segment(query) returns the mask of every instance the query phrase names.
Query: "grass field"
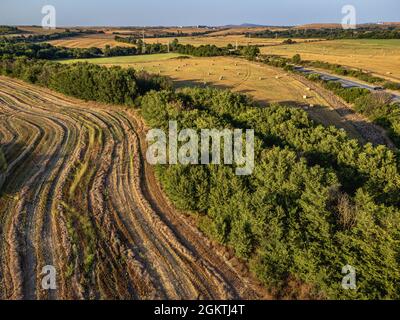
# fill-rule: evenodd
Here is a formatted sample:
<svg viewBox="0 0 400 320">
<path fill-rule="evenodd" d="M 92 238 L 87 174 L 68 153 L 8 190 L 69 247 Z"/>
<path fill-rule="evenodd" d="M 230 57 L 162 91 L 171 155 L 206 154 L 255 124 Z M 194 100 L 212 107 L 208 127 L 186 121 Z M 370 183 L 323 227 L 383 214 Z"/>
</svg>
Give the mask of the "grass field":
<svg viewBox="0 0 400 320">
<path fill-rule="evenodd" d="M 173 54 L 161 54 L 157 55 L 87 59 L 85 61 L 107 66 L 116 65 L 130 67 L 171 77 L 177 87 L 192 86 L 203 86 L 208 85 L 232 90 L 250 95 L 257 101 L 263 104 L 276 103 L 281 103 L 299 106 L 314 106 L 314 108 L 305 108 L 312 118 L 326 125 L 334 125 L 347 131 L 351 137 L 361 139 L 361 135 L 350 122 L 345 120 L 334 110 L 326 107 L 330 104 L 314 91 L 308 91 L 305 85 L 280 70 L 256 63 L 229 57 L 199 58 L 179 59 Z M 62 63 L 72 63 L 83 60 L 66 60 Z M 308 99 L 303 99 L 305 94 Z"/>
<path fill-rule="evenodd" d="M 367 70 L 390 79 L 396 80 L 400 80 L 400 40 L 366 40 L 343 40 L 327 41 L 315 43 L 304 43 L 292 45 L 285 45 L 265 48 L 261 48 L 262 54 L 273 54 L 282 55 L 286 57 L 291 57 L 295 54 L 299 53 L 304 60 L 319 60 L 363 69 Z"/>
</svg>

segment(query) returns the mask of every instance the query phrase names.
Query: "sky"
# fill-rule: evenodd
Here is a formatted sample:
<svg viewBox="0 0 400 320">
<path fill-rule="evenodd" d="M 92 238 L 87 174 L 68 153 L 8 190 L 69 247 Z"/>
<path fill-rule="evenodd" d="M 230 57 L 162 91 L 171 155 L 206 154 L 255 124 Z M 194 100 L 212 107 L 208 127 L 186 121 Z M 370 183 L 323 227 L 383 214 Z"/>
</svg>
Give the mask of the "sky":
<svg viewBox="0 0 400 320">
<path fill-rule="evenodd" d="M 180 26 L 207 25 L 221 25 L 249 23 L 267 25 L 296 25 L 310 23 L 341 23 L 343 15 L 341 10 L 344 5 L 352 5 L 356 8 L 357 18 L 357 23 L 376 22 L 382 21 L 393 22 L 400 22 L 400 0 L 144 0 L 4 0 L 0 0 L 0 25 L 40 25 L 43 17 L 41 10 L 44 5 L 53 5 L 56 10 L 56 18 L 57 26 Z"/>
</svg>

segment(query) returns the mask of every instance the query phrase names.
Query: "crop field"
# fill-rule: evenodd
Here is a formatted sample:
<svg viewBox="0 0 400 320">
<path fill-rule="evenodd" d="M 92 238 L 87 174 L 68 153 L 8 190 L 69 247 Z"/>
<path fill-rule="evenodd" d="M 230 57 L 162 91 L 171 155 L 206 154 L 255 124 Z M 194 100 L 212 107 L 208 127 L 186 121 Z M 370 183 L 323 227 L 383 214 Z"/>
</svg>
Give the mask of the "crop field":
<svg viewBox="0 0 400 320">
<path fill-rule="evenodd" d="M 181 44 L 191 44 L 195 46 L 205 45 L 209 44 L 211 45 L 215 45 L 219 47 L 224 47 L 229 44 L 236 45 L 236 43 L 240 46 L 254 45 L 259 46 L 273 46 L 282 44 L 285 39 L 275 39 L 261 38 L 247 37 L 243 35 L 222 35 L 220 36 L 207 36 L 185 37 L 179 37 L 178 39 Z M 159 43 L 166 44 L 174 39 L 172 38 L 151 38 L 144 40 L 148 43 Z M 318 39 L 292 39 L 298 42 L 313 41 Z"/>
<path fill-rule="evenodd" d="M 307 60 L 316 60 L 325 61 L 331 63 L 335 63 L 370 71 L 389 79 L 400 80 L 400 40 L 366 40 L 343 40 L 327 41 L 315 43 L 303 43 L 291 45 L 284 45 L 276 47 L 261 48 L 262 54 L 272 54 L 281 55 L 287 57 L 291 57 L 297 53 L 301 55 L 302 59 Z"/>
<path fill-rule="evenodd" d="M 88 35 L 86 36 L 82 36 L 63 39 L 56 40 L 52 41 L 49 41 L 49 43 L 55 46 L 65 47 L 70 48 L 85 48 L 96 47 L 101 49 L 108 45 L 112 47 L 120 46 L 121 47 L 132 47 L 133 45 L 126 43 L 119 42 L 115 41 L 113 37 L 109 37 L 101 35 Z"/>
<path fill-rule="evenodd" d="M 363 142 L 370 141 L 379 143 L 383 140 L 381 131 L 360 116 L 348 110 L 346 106 L 336 100 L 324 90 L 316 87 L 311 83 L 305 83 L 278 69 L 241 59 L 226 57 L 202 58 L 174 57 L 175 54 L 169 54 L 85 59 L 84 61 L 106 66 L 118 65 L 124 67 L 132 67 L 138 70 L 142 70 L 171 77 L 177 87 L 194 86 L 212 86 L 250 95 L 254 100 L 262 104 L 279 103 L 304 108 L 313 119 L 325 125 L 333 125 L 347 131 L 350 136 Z M 73 63 L 83 60 L 66 60 L 62 63 Z"/>
<path fill-rule="evenodd" d="M 0 82 L 0 133 L 4 154 L 8 163 L 5 173 L 6 180 L 0 199 L 0 262 L 0 298 L 5 299 L 81 299 L 86 298 L 107 299 L 157 299 L 161 298 L 180 299 L 214 298 L 218 299 L 247 298 L 262 298 L 265 292 L 232 254 L 208 240 L 194 226 L 194 222 L 171 208 L 156 183 L 151 168 L 144 164 L 141 150 L 145 150 L 142 122 L 133 111 L 81 102 L 19 81 L 1 77 Z M 57 291 L 43 291 L 40 287 L 40 275 L 44 265 L 54 265 L 57 269 Z"/>
</svg>

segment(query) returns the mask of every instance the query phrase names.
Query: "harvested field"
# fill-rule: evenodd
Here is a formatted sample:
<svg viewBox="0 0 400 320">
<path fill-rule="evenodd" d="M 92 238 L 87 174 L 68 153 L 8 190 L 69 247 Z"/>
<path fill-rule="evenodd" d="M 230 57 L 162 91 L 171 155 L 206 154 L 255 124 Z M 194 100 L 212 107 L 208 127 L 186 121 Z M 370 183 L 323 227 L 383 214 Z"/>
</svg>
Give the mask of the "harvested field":
<svg viewBox="0 0 400 320">
<path fill-rule="evenodd" d="M 194 221 L 176 212 L 165 199 L 151 171 L 144 163 L 142 153 L 146 147 L 143 137 L 146 128 L 133 111 L 113 106 L 100 106 L 79 101 L 12 79 L 0 77 L 0 132 L 1 144 L 8 164 L 5 174 L 5 182 L 0 199 L 0 275 L 0 299 L 174 299 L 247 299 L 268 297 L 267 293 L 249 274 L 247 270 L 228 250 L 212 243 L 196 229 Z M 42 267 L 53 264 L 57 271 L 57 290 L 44 291 L 41 287 Z"/>
<path fill-rule="evenodd" d="M 236 45 L 236 41 L 239 46 L 255 45 L 258 46 L 270 46 L 281 45 L 285 39 L 252 38 L 241 35 L 227 35 L 225 36 L 208 36 L 186 37 L 179 37 L 178 39 L 181 44 L 191 44 L 195 46 L 206 45 L 215 45 L 219 47 L 224 47 L 229 44 Z M 159 43 L 166 44 L 172 41 L 175 38 L 150 38 L 145 40 L 148 43 Z M 292 39 L 298 42 L 314 41 L 319 39 Z"/>
<path fill-rule="evenodd" d="M 304 83 L 279 69 L 241 59 L 225 57 L 206 58 L 164 59 L 167 55 L 148 55 L 142 56 L 125 57 L 132 60 L 123 62 L 124 57 L 110 58 L 88 59 L 86 61 L 107 66 L 117 65 L 134 67 L 138 70 L 143 70 L 168 76 L 173 79 L 177 87 L 194 86 L 202 86 L 206 85 L 229 89 L 250 95 L 257 101 L 263 104 L 280 103 L 303 108 L 315 120 L 327 126 L 332 125 L 345 130 L 352 137 L 363 143 L 367 141 L 376 142 L 386 141 L 387 139 L 383 133 L 363 117 L 354 113 L 351 108 L 332 98 L 327 91 L 321 88 L 309 91 L 310 83 Z M 133 62 L 141 57 L 148 60 Z M 78 60 L 67 60 L 63 63 L 70 63 Z M 303 99 L 306 94 L 307 98 Z"/>
<path fill-rule="evenodd" d="M 325 61 L 331 63 L 336 63 L 347 66 L 361 69 L 372 72 L 388 79 L 400 81 L 400 40 L 334 40 L 315 43 L 303 43 L 291 45 L 284 45 L 275 47 L 261 48 L 262 54 L 272 54 L 281 55 L 287 57 L 291 57 L 296 54 L 300 54 L 302 59 L 307 60 L 316 60 Z"/>
<path fill-rule="evenodd" d="M 85 48 L 96 47 L 101 49 L 108 45 L 112 47 L 120 46 L 121 47 L 131 47 L 135 45 L 115 41 L 113 37 L 101 35 L 88 35 L 86 36 L 82 36 L 69 38 L 50 41 L 49 43 L 55 46 L 65 47 L 72 48 Z"/>
</svg>

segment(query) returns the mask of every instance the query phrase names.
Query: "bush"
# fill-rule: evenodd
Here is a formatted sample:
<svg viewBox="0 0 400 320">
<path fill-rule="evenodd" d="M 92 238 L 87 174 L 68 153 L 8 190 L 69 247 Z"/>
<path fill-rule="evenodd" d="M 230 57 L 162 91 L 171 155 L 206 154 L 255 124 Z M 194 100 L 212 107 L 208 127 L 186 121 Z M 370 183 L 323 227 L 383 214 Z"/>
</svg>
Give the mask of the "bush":
<svg viewBox="0 0 400 320">
<path fill-rule="evenodd" d="M 214 89 L 187 88 L 178 92 L 150 92 L 142 99 L 141 110 L 147 123 L 158 128 L 167 128 L 169 120 L 176 120 L 180 128 L 253 128 L 256 134 L 255 167 L 253 175 L 241 177 L 235 175 L 233 165 L 209 165 L 205 166 L 161 165 L 157 167 L 157 175 L 165 191 L 178 208 L 199 214 L 201 229 L 217 240 L 232 247 L 238 256 L 249 261 L 252 269 L 265 284 L 278 290 L 278 295 L 286 296 L 291 289 L 291 296 L 303 296 L 305 289 L 309 297 L 373 299 L 391 298 L 397 300 L 400 296 L 398 281 L 400 274 L 399 257 L 400 223 L 400 177 L 397 159 L 394 153 L 383 146 L 375 147 L 369 144 L 361 146 L 354 140 L 350 140 L 344 132 L 332 127 L 326 128 L 312 122 L 304 111 L 277 105 L 261 108 L 242 95 Z M 358 291 L 346 291 L 341 289 L 341 268 L 349 263 L 357 269 Z"/>
</svg>

